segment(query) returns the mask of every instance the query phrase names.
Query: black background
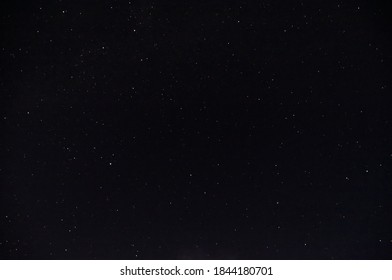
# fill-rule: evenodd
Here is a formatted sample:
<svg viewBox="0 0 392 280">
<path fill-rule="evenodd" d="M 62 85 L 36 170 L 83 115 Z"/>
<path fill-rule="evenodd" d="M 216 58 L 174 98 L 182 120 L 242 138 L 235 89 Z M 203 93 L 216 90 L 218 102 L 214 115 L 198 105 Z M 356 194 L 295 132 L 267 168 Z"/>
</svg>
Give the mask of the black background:
<svg viewBox="0 0 392 280">
<path fill-rule="evenodd" d="M 167 1 L 1 1 L 1 106 L 2 110 L 0 254 L 3 259 L 326 259 L 390 259 L 392 251 L 392 172 L 391 23 L 389 6 L 379 1 Z"/>
</svg>

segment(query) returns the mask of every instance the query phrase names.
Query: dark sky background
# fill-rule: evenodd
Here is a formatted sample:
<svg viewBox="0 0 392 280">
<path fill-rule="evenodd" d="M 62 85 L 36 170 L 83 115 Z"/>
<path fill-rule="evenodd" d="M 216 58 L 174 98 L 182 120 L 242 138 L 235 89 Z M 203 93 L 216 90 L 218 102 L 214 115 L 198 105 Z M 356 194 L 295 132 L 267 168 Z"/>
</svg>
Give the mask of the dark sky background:
<svg viewBox="0 0 392 280">
<path fill-rule="evenodd" d="M 1 1 L 0 65 L 1 123 L 0 257 L 4 259 L 326 259 L 392 259 L 392 113 L 391 78 L 391 9 L 382 1 L 224 1 L 65 1 Z"/>
</svg>

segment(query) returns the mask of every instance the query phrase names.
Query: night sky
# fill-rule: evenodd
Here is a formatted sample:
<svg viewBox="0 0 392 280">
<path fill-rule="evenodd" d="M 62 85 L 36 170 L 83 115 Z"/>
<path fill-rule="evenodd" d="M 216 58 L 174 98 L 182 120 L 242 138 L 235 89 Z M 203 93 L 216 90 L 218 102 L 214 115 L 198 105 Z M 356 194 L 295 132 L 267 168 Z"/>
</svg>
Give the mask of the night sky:
<svg viewBox="0 0 392 280">
<path fill-rule="evenodd" d="M 0 255 L 2 259 L 392 259 L 392 161 L 391 31 L 390 8 L 381 1 L 160 1 L 1 1 L 0 100 L 1 108 Z"/>
</svg>

